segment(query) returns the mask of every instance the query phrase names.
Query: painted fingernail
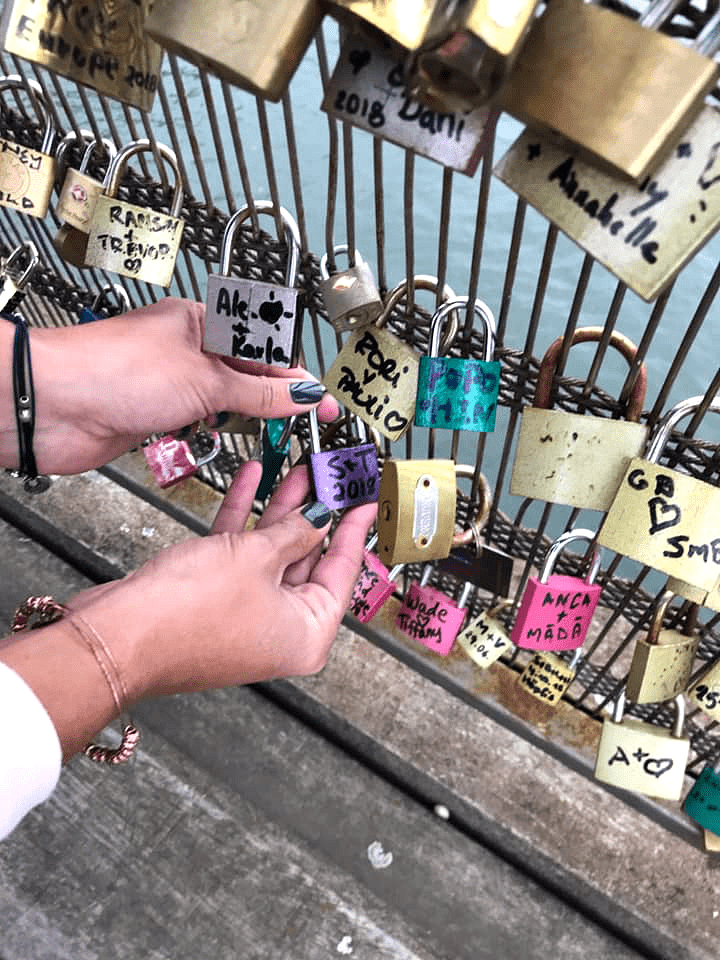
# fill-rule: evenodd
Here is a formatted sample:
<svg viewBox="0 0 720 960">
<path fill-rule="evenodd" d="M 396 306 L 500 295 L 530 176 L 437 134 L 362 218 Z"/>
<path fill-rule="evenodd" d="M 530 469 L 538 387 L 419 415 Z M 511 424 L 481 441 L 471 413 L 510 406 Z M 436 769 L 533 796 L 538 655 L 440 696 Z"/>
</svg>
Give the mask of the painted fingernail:
<svg viewBox="0 0 720 960">
<path fill-rule="evenodd" d="M 326 387 L 321 383 L 314 381 L 299 381 L 290 385 L 290 395 L 293 402 L 301 404 L 311 404 L 318 403 L 322 398 L 326 392 Z"/>
<path fill-rule="evenodd" d="M 313 502 L 302 508 L 301 513 L 316 529 L 320 529 L 327 525 L 331 519 L 331 513 L 325 504 L 318 502 Z"/>
</svg>

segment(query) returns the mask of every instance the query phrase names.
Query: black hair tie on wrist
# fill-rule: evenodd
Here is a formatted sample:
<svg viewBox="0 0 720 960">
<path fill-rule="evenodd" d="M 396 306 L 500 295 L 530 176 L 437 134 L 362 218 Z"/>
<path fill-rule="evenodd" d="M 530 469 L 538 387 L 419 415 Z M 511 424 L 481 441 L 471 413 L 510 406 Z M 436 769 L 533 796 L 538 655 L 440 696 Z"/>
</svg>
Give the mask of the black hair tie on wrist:
<svg viewBox="0 0 720 960">
<path fill-rule="evenodd" d="M 15 315 L 8 318 L 15 324 L 15 331 L 13 347 L 13 387 L 19 448 L 19 468 L 16 474 L 24 479 L 24 489 L 29 493 L 39 493 L 47 490 L 51 482 L 49 477 L 38 474 L 36 461 L 33 449 L 33 441 L 35 425 L 35 405 L 29 335 L 26 323 L 20 316 Z"/>
</svg>

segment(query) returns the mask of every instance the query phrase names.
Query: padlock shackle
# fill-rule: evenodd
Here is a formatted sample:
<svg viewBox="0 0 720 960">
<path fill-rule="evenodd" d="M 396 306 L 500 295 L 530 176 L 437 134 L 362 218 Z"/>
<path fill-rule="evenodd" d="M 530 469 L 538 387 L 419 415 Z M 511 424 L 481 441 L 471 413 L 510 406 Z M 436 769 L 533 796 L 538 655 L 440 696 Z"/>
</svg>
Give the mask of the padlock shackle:
<svg viewBox="0 0 720 960">
<path fill-rule="evenodd" d="M 683 738 L 685 722 L 686 708 L 684 696 L 679 694 L 673 698 L 676 708 L 676 715 L 672 730 L 672 734 L 673 738 L 679 739 Z M 613 723 L 621 723 L 623 718 L 627 698 L 625 685 L 614 700 L 611 718 Z"/>
<path fill-rule="evenodd" d="M 107 294 L 111 292 L 114 293 L 118 303 L 122 307 L 121 312 L 129 312 L 133 308 L 128 294 L 124 287 L 118 283 L 112 283 L 106 285 L 100 289 L 92 303 L 91 310 L 94 314 L 101 308 Z"/>
<path fill-rule="evenodd" d="M 117 193 L 124 168 L 131 157 L 141 152 L 157 152 L 158 156 L 167 162 L 172 169 L 176 179 L 169 215 L 177 219 L 181 212 L 184 196 L 181 173 L 176 155 L 173 150 L 164 144 L 158 142 L 153 145 L 148 139 L 139 139 L 130 143 L 118 151 L 108 167 L 103 183 L 103 192 L 110 197 L 115 197 Z"/>
<path fill-rule="evenodd" d="M 349 250 L 350 252 L 350 248 L 348 244 L 340 244 L 333 247 L 333 257 L 337 255 L 344 254 L 348 256 L 349 267 L 351 268 L 363 262 L 363 258 L 356 248 L 354 252 L 354 257 L 351 261 Z M 321 279 L 327 280 L 331 277 L 328 267 L 329 254 L 327 252 L 321 257 L 320 265 Z"/>
<path fill-rule="evenodd" d="M 83 154 L 78 172 L 85 173 L 90 160 L 95 150 L 102 146 L 108 157 L 108 163 L 111 164 L 118 151 L 113 141 L 107 138 L 94 138 L 87 146 Z"/>
<path fill-rule="evenodd" d="M 593 531 L 587 529 L 575 528 L 560 535 L 551 545 L 546 554 L 539 579 L 540 584 L 547 584 L 557 558 L 569 543 L 579 540 L 583 540 L 594 545 L 592 562 L 590 570 L 584 582 L 588 585 L 593 584 L 600 566 L 603 550 L 594 542 L 596 535 Z"/>
<path fill-rule="evenodd" d="M 284 283 L 285 287 L 295 287 L 298 273 L 301 248 L 301 240 L 298 226 L 294 218 L 285 208 L 281 206 L 279 212 L 284 225 L 285 239 L 288 249 L 288 257 Z M 239 226 L 252 215 L 252 209 L 248 206 L 235 212 L 228 220 L 225 227 L 220 253 L 220 263 L 219 270 L 221 275 L 229 277 L 232 266 L 232 256 L 235 237 Z M 275 216 L 275 206 L 272 201 L 255 201 L 255 212 Z"/>
<path fill-rule="evenodd" d="M 544 409 L 550 409 L 553 380 L 556 372 L 557 363 L 563 347 L 564 337 L 559 337 L 550 345 L 541 362 L 532 406 Z M 640 367 L 628 399 L 625 411 L 625 420 L 632 422 L 638 422 L 643 411 L 647 386 L 647 368 L 643 362 Z M 620 332 L 613 330 L 610 335 L 609 343 L 619 351 L 631 367 L 635 359 L 638 348 L 630 339 Z M 600 342 L 605 332 L 603 327 L 583 327 L 576 329 L 570 339 L 570 346 L 585 342 Z"/>
<path fill-rule="evenodd" d="M 431 321 L 428 357 L 440 357 L 441 341 L 441 333 L 445 320 L 452 311 L 458 311 L 460 307 L 466 307 L 469 302 L 469 297 L 463 296 L 444 303 L 438 308 Z M 483 361 L 488 362 L 494 359 L 496 332 L 495 319 L 491 310 L 483 301 L 476 299 L 473 304 L 474 313 L 481 318 L 485 331 L 483 350 Z M 452 336 L 446 335 L 442 343 L 444 355 L 452 344 L 457 333 L 457 312 L 455 316 L 454 332 Z"/>
<path fill-rule="evenodd" d="M 710 18 L 698 34 L 695 40 L 691 45 L 694 50 L 702 55 L 710 57 L 717 52 L 718 46 L 720 46 L 720 10 L 717 10 Z"/>
<path fill-rule="evenodd" d="M 373 325 L 377 328 L 382 328 L 387 322 L 392 311 L 407 293 L 409 284 L 406 277 L 390 291 L 384 304 L 382 312 Z M 414 289 L 427 290 L 438 294 L 439 280 L 435 276 L 422 274 L 413 276 Z M 456 335 L 459 325 L 459 318 L 456 313 L 441 343 L 440 350 L 444 353 L 449 347 Z M 442 302 L 455 299 L 455 293 L 449 285 L 445 284 L 442 291 Z"/>
<path fill-rule="evenodd" d="M 192 457 L 195 462 L 195 466 L 199 468 L 207 464 L 215 458 L 220 451 L 221 447 L 221 439 L 219 433 L 213 432 L 210 434 L 213 438 L 213 447 L 211 451 L 199 458 L 191 451 Z M 188 442 L 188 448 L 190 445 Z"/>
<path fill-rule="evenodd" d="M 321 443 L 319 429 L 319 425 L 316 407 L 313 407 L 308 413 L 308 417 L 310 440 L 310 447 L 311 453 L 316 454 L 321 452 Z"/>
<path fill-rule="evenodd" d="M 698 409 L 702 404 L 705 398 L 699 395 L 682 401 L 672 408 L 659 420 L 654 429 L 644 456 L 649 463 L 657 463 L 672 430 L 678 422 Z M 720 412 L 720 397 L 712 400 L 707 409 L 712 412 Z"/>
<path fill-rule="evenodd" d="M 419 582 L 419 586 L 424 587 L 428 585 L 431 576 L 433 572 L 433 566 L 431 563 L 427 563 L 422 567 L 421 577 Z"/>
<path fill-rule="evenodd" d="M 0 93 L 6 89 L 19 89 L 28 94 L 38 115 L 44 127 L 44 134 L 40 149 L 41 154 L 52 154 L 56 131 L 54 121 L 41 86 L 37 81 L 31 78 L 23 78 L 17 74 L 0 77 Z"/>
<path fill-rule="evenodd" d="M 19 245 L 13 249 L 3 263 L 3 271 L 10 275 L 18 290 L 24 287 L 40 263 L 39 253 L 34 243 L 28 240 Z M 27 264 L 22 273 L 17 278 L 12 276 L 9 269 L 22 258 L 24 254 L 27 258 Z"/>
<path fill-rule="evenodd" d="M 638 19 L 638 24 L 651 30 L 655 30 L 664 25 L 681 7 L 685 5 L 686 0 L 653 0 L 645 11 Z"/>
<path fill-rule="evenodd" d="M 480 507 L 470 525 L 469 529 L 453 534 L 452 547 L 469 544 L 474 539 L 477 547 L 479 536 L 487 522 L 492 504 L 492 492 L 488 481 L 484 474 L 480 472 L 479 480 L 481 495 Z M 475 476 L 475 468 L 469 465 L 455 464 L 455 476 L 473 480 Z"/>
<path fill-rule="evenodd" d="M 96 140 L 94 133 L 92 131 L 80 128 L 80 138 L 75 131 L 70 131 L 61 139 L 56 151 L 56 168 L 58 176 L 62 174 L 66 165 L 65 162 L 65 154 L 70 147 L 81 140 L 87 145 Z"/>
</svg>

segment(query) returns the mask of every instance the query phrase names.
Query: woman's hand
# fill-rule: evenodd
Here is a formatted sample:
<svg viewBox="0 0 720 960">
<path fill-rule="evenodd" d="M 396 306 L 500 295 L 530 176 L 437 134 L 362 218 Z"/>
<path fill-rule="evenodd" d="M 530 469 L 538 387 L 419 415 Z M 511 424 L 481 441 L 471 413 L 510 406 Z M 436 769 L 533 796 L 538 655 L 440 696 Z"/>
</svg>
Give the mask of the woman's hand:
<svg viewBox="0 0 720 960">
<path fill-rule="evenodd" d="M 169 298 L 118 317 L 78 326 L 55 328 L 31 328 L 30 336 L 37 409 L 34 448 L 40 472 L 70 474 L 96 467 L 135 447 L 151 433 L 173 431 L 222 411 L 267 418 L 303 413 L 319 403 L 318 418 L 331 421 L 337 414 L 337 404 L 306 371 L 299 367 L 291 370 L 223 358 L 202 352 L 204 305 L 188 300 Z M 0 424 L 0 465 L 17 466 L 17 443 L 11 395 L 11 364 L 9 356 L 0 386 L 0 398 L 7 413 L 7 423 Z M 305 402 L 293 401 L 291 386 L 305 380 Z M 11 340 L 12 325 L 8 323 L 1 344 L 5 353 Z M 308 386 L 315 389 L 321 395 L 307 398 Z"/>
</svg>

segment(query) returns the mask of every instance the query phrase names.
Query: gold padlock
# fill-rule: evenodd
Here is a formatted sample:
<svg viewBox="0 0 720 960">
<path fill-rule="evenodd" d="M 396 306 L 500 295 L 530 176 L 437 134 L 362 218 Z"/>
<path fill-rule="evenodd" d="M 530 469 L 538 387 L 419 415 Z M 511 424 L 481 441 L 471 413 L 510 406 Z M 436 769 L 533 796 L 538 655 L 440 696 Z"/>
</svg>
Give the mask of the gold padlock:
<svg viewBox="0 0 720 960">
<path fill-rule="evenodd" d="M 556 706 L 575 678 L 582 659 L 582 647 L 573 651 L 569 661 L 564 660 L 560 655 L 549 651 L 537 651 L 518 678 L 517 684 L 522 690 L 549 706 Z"/>
<path fill-rule="evenodd" d="M 419 355 L 414 349 L 384 328 L 393 310 L 407 294 L 408 281 L 404 280 L 389 293 L 381 315 L 375 323 L 352 333 L 324 377 L 323 382 L 329 392 L 349 410 L 390 440 L 397 440 L 410 429 L 414 417 L 418 383 Z M 414 278 L 414 288 L 438 292 L 438 279 L 431 276 L 419 275 Z M 442 353 L 455 337 L 458 322 L 457 315 L 453 313 L 441 343 Z M 456 298 L 452 290 L 446 283 L 442 293 L 442 302 Z"/>
<path fill-rule="evenodd" d="M 145 19 L 153 0 L 104 0 L 81 4 L 60 0 L 6 0 L 0 21 L 0 42 L 5 50 L 47 68 L 56 73 L 143 110 L 151 110 L 158 83 L 163 50 L 145 34 Z"/>
<path fill-rule="evenodd" d="M 643 458 L 635 458 L 631 460 L 597 537 L 598 543 L 633 559 L 693 585 L 707 593 L 717 585 L 720 574 L 720 488 L 674 469 L 660 467 L 658 461 L 670 433 L 676 423 L 702 406 L 704 397 L 696 396 L 677 404 L 657 424 Z M 720 399 L 715 399 L 707 406 L 711 412 L 720 412 Z"/>
<path fill-rule="evenodd" d="M 667 589 L 659 599 L 655 609 L 651 626 L 647 637 L 639 637 L 635 646 L 626 685 L 626 692 L 629 699 L 637 703 L 660 702 L 671 699 L 687 690 L 699 637 L 693 634 L 693 621 L 697 613 L 697 606 L 688 611 L 685 632 L 675 629 L 662 629 L 662 622 L 667 614 L 670 603 L 675 595 Z"/>
<path fill-rule="evenodd" d="M 458 645 L 475 664 L 481 669 L 485 669 L 504 655 L 509 654 L 515 649 L 505 626 L 498 616 L 501 610 L 512 606 L 512 601 L 503 599 L 490 608 L 482 612 L 463 628 L 457 638 Z"/>
<path fill-rule="evenodd" d="M 641 364 L 627 403 L 624 421 L 549 409 L 555 369 L 565 341 L 560 337 L 551 344 L 541 363 L 532 406 L 523 409 L 510 488 L 510 494 L 584 508 L 606 511 L 614 498 L 630 459 L 641 455 L 647 440 L 648 428 L 638 422 L 644 406 L 647 378 L 646 366 Z M 609 341 L 632 366 L 638 348 L 620 332 L 612 331 Z M 600 341 L 605 333 L 602 327 L 576 328 L 570 344 Z"/>
<path fill-rule="evenodd" d="M 497 96 L 505 79 L 517 56 L 524 38 L 531 25 L 539 0 L 515 0 L 498 4 L 492 0 L 475 0 L 470 3 L 445 5 L 436 4 L 420 49 L 410 60 L 408 87 L 410 95 L 440 111 L 469 110 L 485 104 Z"/>
<path fill-rule="evenodd" d="M 25 79 L 15 75 L 0 78 L 0 94 L 8 89 L 22 90 L 28 94 L 41 120 L 44 131 L 40 151 L 0 137 L 0 204 L 34 217 L 43 218 L 47 213 L 55 178 L 55 159 L 52 154 L 55 138 L 55 128 L 52 116 L 39 83 L 31 79 Z"/>
<path fill-rule="evenodd" d="M 688 700 L 715 721 L 720 720 L 720 660 L 717 660 L 701 670 L 700 674 L 693 679 L 687 692 Z"/>
<path fill-rule="evenodd" d="M 71 130 L 61 138 L 56 148 L 55 167 L 56 178 L 55 185 L 59 194 L 62 188 L 65 176 L 69 167 L 69 163 L 67 159 L 67 154 L 70 149 L 80 148 L 78 162 L 82 160 L 85 148 L 96 139 L 94 132 L 81 128 L 77 131 Z"/>
<path fill-rule="evenodd" d="M 434 7 L 438 6 L 436 0 L 329 0 L 326 4 L 329 13 L 351 28 L 363 27 L 378 30 L 394 43 L 408 51 L 417 50 L 422 44 L 433 14 Z"/>
<path fill-rule="evenodd" d="M 146 24 L 147 33 L 166 49 L 213 73 L 258 95 L 274 101 L 280 101 L 322 20 L 323 11 L 318 0 L 292 0 L 282 3 L 272 0 L 240 0 L 198 3 L 191 0 L 155 0 Z"/>
<path fill-rule="evenodd" d="M 87 145 L 82 157 L 79 169 L 68 168 L 56 206 L 56 214 L 60 219 L 87 234 L 97 199 L 103 191 L 103 183 L 86 173 L 87 167 L 94 152 L 100 148 L 104 151 L 110 164 L 118 152 L 111 139 L 95 139 Z"/>
<path fill-rule="evenodd" d="M 132 142 L 119 151 L 108 168 L 103 184 L 103 194 L 98 197 L 90 227 L 85 261 L 87 265 L 110 270 L 122 275 L 167 287 L 171 282 L 184 224 L 179 217 L 184 197 L 181 176 L 175 153 L 161 142 L 155 145 L 159 156 L 169 164 L 176 178 L 169 214 L 142 207 L 116 198 L 122 174 L 128 160 L 137 153 L 145 151 L 152 152 L 154 148 L 149 140 L 143 139 Z"/>
<path fill-rule="evenodd" d="M 719 66 L 706 54 L 716 41 L 713 23 L 692 48 L 650 28 L 668 18 L 667 0 L 653 3 L 639 23 L 624 15 L 581 0 L 554 0 L 534 23 L 500 94 L 501 107 L 513 116 L 563 142 L 568 141 L 600 165 L 639 184 L 672 148 L 702 107 L 705 96 L 717 82 Z M 681 8 L 683 0 L 676 0 L 670 10 Z"/>
</svg>

